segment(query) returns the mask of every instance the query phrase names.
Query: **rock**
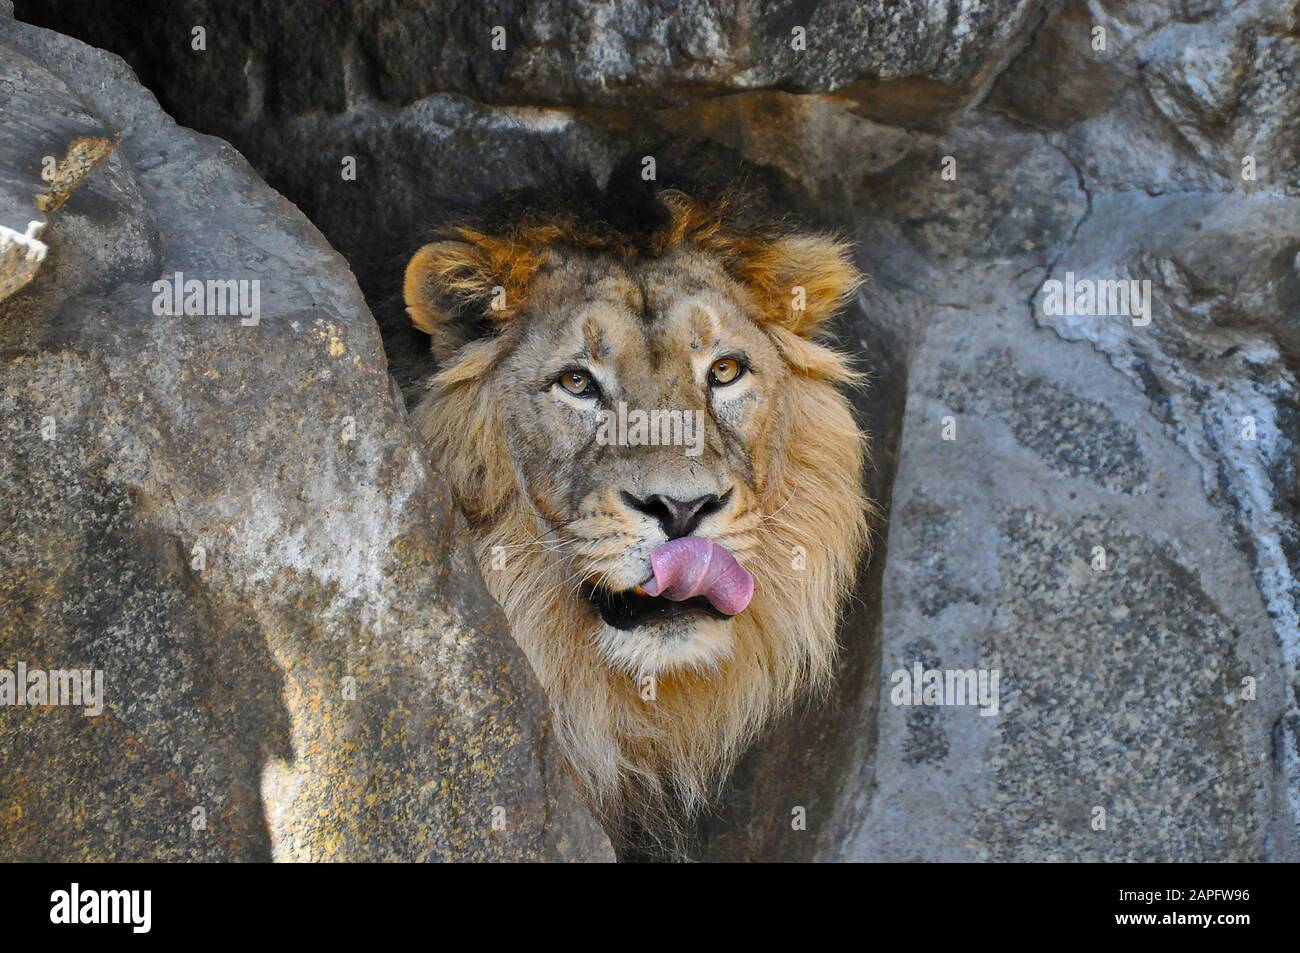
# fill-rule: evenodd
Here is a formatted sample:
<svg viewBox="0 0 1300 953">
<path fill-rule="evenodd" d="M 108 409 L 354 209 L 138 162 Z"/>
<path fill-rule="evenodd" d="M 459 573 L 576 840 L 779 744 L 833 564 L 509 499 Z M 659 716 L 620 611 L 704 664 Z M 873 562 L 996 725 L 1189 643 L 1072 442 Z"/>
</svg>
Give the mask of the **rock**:
<svg viewBox="0 0 1300 953">
<path fill-rule="evenodd" d="M 908 413 L 916 428 L 902 450 L 884 591 L 885 619 L 875 797 L 840 807 L 836 856 L 861 860 L 1260 860 L 1287 843 L 1289 816 L 1278 802 L 1285 790 L 1269 757 L 1272 730 L 1288 707 L 1287 675 L 1265 606 L 1251 580 L 1251 560 L 1238 550 L 1231 517 L 1206 498 L 1201 476 L 1151 413 L 1139 388 L 1118 379 L 1098 354 L 1023 331 L 1020 302 L 1011 299 L 970 319 L 931 330 L 919 359 Z M 905 707 L 893 703 L 894 672 L 910 673 L 918 660 L 924 668 L 997 671 L 1001 682 L 999 711 L 985 718 L 975 707 Z M 1248 675 L 1258 683 L 1257 697 L 1241 698 Z"/>
<path fill-rule="evenodd" d="M 50 254 L 33 282 L 0 304 L 0 407 L 6 422 L 0 459 L 0 640 L 5 668 L 102 672 L 103 714 L 72 707 L 0 709 L 0 855 L 9 860 L 583 860 L 611 858 L 608 841 L 578 801 L 551 738 L 541 692 L 479 579 L 445 490 L 417 452 L 392 389 L 377 328 L 346 264 L 292 205 L 265 185 L 229 145 L 176 127 L 117 57 L 3 16 L 0 30 L 0 121 L 6 141 L 32 123 L 32 103 L 68 103 L 121 136 L 120 147 L 74 191 L 44 233 Z M 155 281 L 239 281 L 238 313 L 168 314 Z"/>
<path fill-rule="evenodd" d="M 56 211 L 87 175 L 115 148 L 115 142 L 98 121 L 84 113 L 77 104 L 49 89 L 32 92 L 12 88 L 6 91 L 10 121 L 5 139 L 0 144 L 0 195 L 4 195 L 5 221 L 0 221 L 0 300 L 4 300 L 31 281 L 44 262 L 49 248 L 39 238 L 47 223 L 46 216 Z"/>
<path fill-rule="evenodd" d="M 1232 190 L 1243 180 L 1243 165 L 1260 170 L 1255 181 L 1268 182 L 1268 189 L 1296 195 L 1300 165 L 1296 134 L 1300 126 L 1300 98 L 1295 93 L 1300 47 L 1294 38 L 1295 9 L 1277 0 L 1237 4 L 1211 3 L 1182 17 L 1171 16 L 1165 4 L 1137 2 L 1099 4 L 1085 9 L 1071 4 L 1041 30 L 1033 45 L 997 81 L 990 102 L 1039 127 L 1062 130 L 1089 181 L 1113 191 Z"/>
<path fill-rule="evenodd" d="M 495 3 L 362 0 L 333 9 L 327 17 L 309 0 L 224 4 L 207 0 L 146 0 L 137 19 L 126 20 L 88 2 L 20 3 L 17 12 L 67 32 L 90 31 L 108 48 L 131 47 L 132 64 L 174 115 L 202 111 L 215 123 L 239 125 L 263 109 L 276 117 L 346 110 L 362 88 L 383 102 L 401 105 L 441 92 L 458 93 L 488 103 L 621 106 L 681 102 L 704 96 L 763 88 L 831 91 L 852 87 L 869 101 L 909 95 L 909 83 L 941 87 L 958 100 L 974 93 L 1033 22 L 1042 5 L 1034 0 L 929 3 L 844 0 L 807 5 L 794 2 L 721 4 L 704 0 L 607 4 L 591 0 L 562 4 L 541 0 Z M 195 50 L 193 30 L 202 27 L 205 50 Z"/>
<path fill-rule="evenodd" d="M 993 104 L 1026 113 L 1077 173 L 1077 181 L 1025 181 L 1023 151 L 1011 162 L 983 153 L 976 176 L 905 231 L 931 259 L 948 257 L 925 227 L 928 219 L 1000 221 L 964 211 L 990 191 L 985 178 L 1016 182 L 1030 218 L 1045 189 L 1068 202 L 1073 225 L 1041 232 L 1022 266 L 1012 243 L 997 240 L 984 265 L 1005 282 L 1001 290 L 962 261 L 928 280 L 941 304 L 914 359 L 885 573 L 882 678 L 871 795 L 845 790 L 825 830 L 826 856 L 857 859 L 1146 860 L 1295 859 L 1299 813 L 1296 594 L 1297 328 L 1293 135 L 1278 135 L 1300 98 L 1279 48 L 1295 49 L 1281 5 L 1243 5 L 1228 23 L 1210 17 L 1183 24 L 1153 6 L 1130 4 L 1102 8 L 1117 66 L 1089 71 L 1060 65 L 1060 54 L 1087 60 L 1087 19 L 1076 9 L 1051 20 L 996 85 Z M 924 667 L 1000 670 L 1002 710 L 987 718 L 968 708 L 893 705 L 890 677 L 919 663 Z M 1048 303 L 1049 281 L 1135 280 L 1148 313 L 1065 314 Z M 1246 57 L 1247 80 L 1225 78 L 1214 47 L 1270 47 L 1269 57 Z M 1269 175 L 1243 181 L 1235 158 L 1247 129 Z M 1257 86 L 1281 93 L 1263 109 L 1235 91 Z M 1150 123 L 1150 102 L 1168 118 L 1182 109 L 1181 126 Z M 978 233 L 958 229 L 947 243 L 968 249 Z M 1058 96 L 1037 96 L 1053 76 Z"/>
<path fill-rule="evenodd" d="M 871 282 L 834 330 L 873 375 L 854 403 L 875 440 L 869 487 L 889 512 L 843 628 L 844 657 L 835 691 L 784 718 L 749 754 L 699 833 L 694 855 L 706 860 L 1300 860 L 1300 533 L 1297 529 L 1300 342 L 1298 13 L 1283 0 L 912 5 L 820 4 L 809 25 L 810 57 L 786 54 L 796 6 L 682 7 L 669 18 L 653 3 L 630 3 L 597 17 L 583 4 L 562 28 L 550 5 L 512 5 L 501 59 L 480 53 L 492 16 L 415 4 L 398 18 L 362 3 L 299 43 L 274 12 L 235 22 L 199 0 L 130 24 L 60 0 L 18 11 L 122 52 L 183 122 L 230 138 L 346 255 L 376 313 L 386 314 L 397 241 L 502 188 L 544 184 L 557 167 L 603 174 L 628 150 L 698 171 L 705 181 L 742 177 L 766 188 L 774 207 L 854 235 Z M 999 674 L 997 708 L 897 704 L 895 689 L 914 666 Z M 1082 314 L 1050 302 L 1054 292 L 1119 280 L 1102 311 Z M 421 371 L 402 334 L 389 327 L 385 342 L 399 378 Z M 199 21 L 209 22 L 209 54 L 191 57 L 186 38 Z M 411 56 L 415 36 L 440 44 L 441 57 Z"/>
</svg>

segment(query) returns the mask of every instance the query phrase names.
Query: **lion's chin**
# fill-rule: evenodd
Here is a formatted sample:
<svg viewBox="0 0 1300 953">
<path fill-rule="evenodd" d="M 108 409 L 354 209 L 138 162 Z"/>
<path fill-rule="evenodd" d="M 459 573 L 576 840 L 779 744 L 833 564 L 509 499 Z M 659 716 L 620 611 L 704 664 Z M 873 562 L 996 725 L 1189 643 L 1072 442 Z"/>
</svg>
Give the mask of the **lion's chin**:
<svg viewBox="0 0 1300 953">
<path fill-rule="evenodd" d="M 688 612 L 662 619 L 647 622 L 630 629 L 616 627 L 602 621 L 597 627 L 594 640 L 599 653 L 615 671 L 640 677 L 687 671 L 706 673 L 715 671 L 732 656 L 734 649 L 733 623 L 725 618 L 715 618 L 700 612 Z"/>
</svg>

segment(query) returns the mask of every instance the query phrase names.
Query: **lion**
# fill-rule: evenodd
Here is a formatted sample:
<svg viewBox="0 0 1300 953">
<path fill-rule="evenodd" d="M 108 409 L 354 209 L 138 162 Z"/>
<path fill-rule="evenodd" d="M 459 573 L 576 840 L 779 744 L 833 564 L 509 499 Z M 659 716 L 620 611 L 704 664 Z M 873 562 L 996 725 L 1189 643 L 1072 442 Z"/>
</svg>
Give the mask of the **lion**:
<svg viewBox="0 0 1300 953">
<path fill-rule="evenodd" d="M 546 692 L 556 735 L 577 784 L 619 851 L 671 844 L 685 823 L 711 802 L 738 758 L 761 729 L 803 695 L 826 688 L 837 656 L 837 618 L 868 544 L 873 506 L 861 487 L 867 445 L 843 390 L 861 380 L 848 359 L 824 340 L 826 325 L 862 283 L 846 240 L 777 223 L 745 223 L 735 196 L 709 202 L 662 187 L 641 208 L 587 220 L 570 212 L 529 209 L 447 227 L 416 252 L 406 267 L 402 294 L 410 322 L 429 337 L 437 369 L 412 415 L 434 467 L 445 477 L 469 527 L 482 575 Z M 702 432 L 682 439 L 692 420 Z"/>
</svg>

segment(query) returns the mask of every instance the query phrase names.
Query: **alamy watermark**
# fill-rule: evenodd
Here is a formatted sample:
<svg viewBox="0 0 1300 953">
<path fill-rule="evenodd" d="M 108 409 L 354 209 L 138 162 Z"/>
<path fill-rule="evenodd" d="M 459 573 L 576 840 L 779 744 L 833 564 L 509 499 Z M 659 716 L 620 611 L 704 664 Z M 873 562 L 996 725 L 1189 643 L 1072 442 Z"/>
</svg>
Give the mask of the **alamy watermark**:
<svg viewBox="0 0 1300 953">
<path fill-rule="evenodd" d="M 15 670 L 0 669 L 0 706 L 27 707 L 65 706 L 83 708 L 86 716 L 94 718 L 104 711 L 104 672 L 99 670 L 57 669 L 28 669 L 26 662 L 18 662 Z"/>
<path fill-rule="evenodd" d="M 685 446 L 685 456 L 696 457 L 702 453 L 704 444 L 704 414 L 702 410 L 689 411 L 661 409 L 648 410 L 634 409 L 629 411 L 625 402 L 620 401 L 616 410 L 600 409 L 596 435 L 597 445 L 605 446 Z"/>
<path fill-rule="evenodd" d="M 176 272 L 173 276 L 155 281 L 151 287 L 155 295 L 152 306 L 155 316 L 240 316 L 242 326 L 256 326 L 260 321 L 260 279 L 187 279 L 182 272 Z"/>
<path fill-rule="evenodd" d="M 963 670 L 945 669 L 927 669 L 917 660 L 910 669 L 899 668 L 889 676 L 893 686 L 890 696 L 891 703 L 898 706 L 978 706 L 980 716 L 992 716 L 998 714 L 1000 702 L 999 688 L 1000 670 L 974 669 Z"/>
<path fill-rule="evenodd" d="M 131 926 L 133 933 L 140 934 L 151 932 L 151 890 L 103 890 L 83 889 L 74 881 L 68 890 L 56 890 L 51 895 L 50 923 L 58 925 L 95 924 L 100 925 L 122 924 Z"/>
<path fill-rule="evenodd" d="M 1149 279 L 1077 279 L 1073 271 L 1067 271 L 1064 280 L 1050 279 L 1042 285 L 1043 298 L 1041 305 L 1044 314 L 1051 317 L 1068 316 L 1129 316 L 1134 327 L 1145 327 L 1151 323 L 1151 283 Z"/>
</svg>

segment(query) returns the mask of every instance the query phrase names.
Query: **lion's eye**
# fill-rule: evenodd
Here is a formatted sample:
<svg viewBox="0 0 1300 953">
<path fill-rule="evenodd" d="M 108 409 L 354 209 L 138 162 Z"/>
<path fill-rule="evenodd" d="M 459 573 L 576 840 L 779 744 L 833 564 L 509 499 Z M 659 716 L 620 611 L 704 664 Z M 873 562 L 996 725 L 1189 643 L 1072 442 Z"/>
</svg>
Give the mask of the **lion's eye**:
<svg viewBox="0 0 1300 953">
<path fill-rule="evenodd" d="M 574 369 L 566 371 L 559 377 L 558 382 L 567 392 L 575 396 L 593 396 L 595 392 L 595 386 L 589 373 L 581 370 Z"/>
<path fill-rule="evenodd" d="M 736 358 L 725 357 L 714 361 L 710 368 L 709 375 L 710 384 L 714 386 L 724 386 L 737 380 L 743 373 L 744 367 Z"/>
</svg>

